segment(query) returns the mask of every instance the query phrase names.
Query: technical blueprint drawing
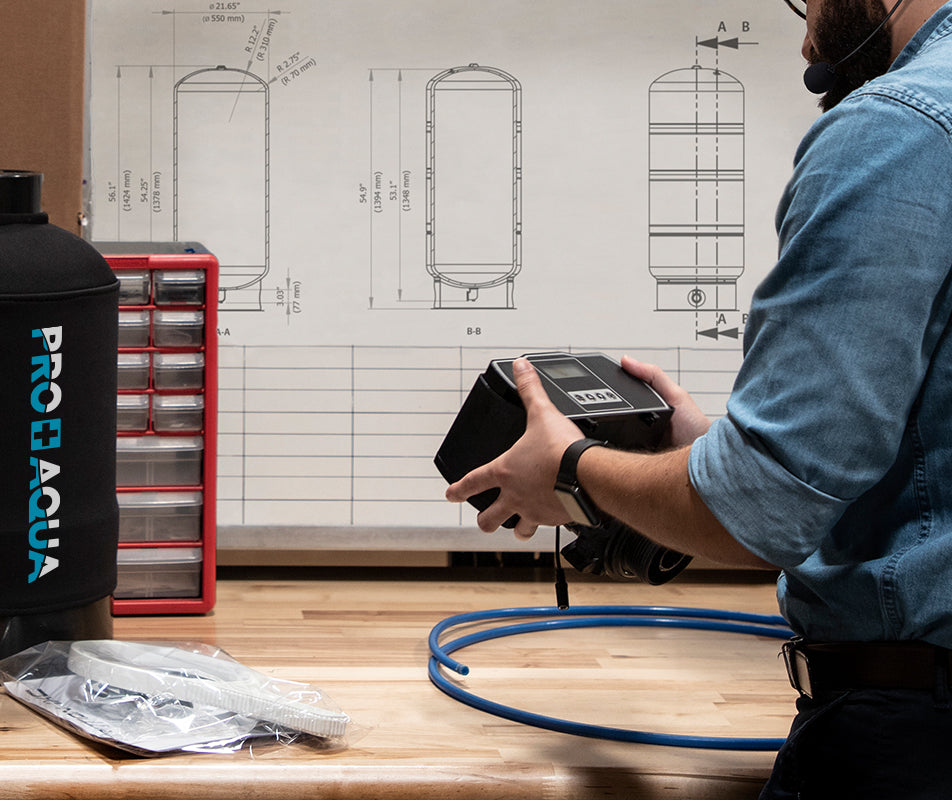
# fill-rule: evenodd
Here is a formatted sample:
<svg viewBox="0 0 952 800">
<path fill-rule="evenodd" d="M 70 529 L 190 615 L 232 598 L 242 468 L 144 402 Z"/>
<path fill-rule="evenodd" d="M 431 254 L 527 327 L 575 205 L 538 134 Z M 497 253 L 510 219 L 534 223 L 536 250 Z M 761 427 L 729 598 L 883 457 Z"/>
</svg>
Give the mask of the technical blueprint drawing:
<svg viewBox="0 0 952 800">
<path fill-rule="evenodd" d="M 776 257 L 773 211 L 789 172 L 795 145 L 819 111 L 802 86 L 801 24 L 779 0 L 545 0 L 287 0 L 271 8 L 248 0 L 90 0 L 89 208 L 91 239 L 117 241 L 200 241 L 220 258 L 219 522 L 224 528 L 351 529 L 422 527 L 460 531 L 461 549 L 474 549 L 472 509 L 446 504 L 432 457 L 474 379 L 491 358 L 532 350 L 628 352 L 661 364 L 714 415 L 721 414 L 740 360 L 743 331 L 751 294 Z"/>
</svg>

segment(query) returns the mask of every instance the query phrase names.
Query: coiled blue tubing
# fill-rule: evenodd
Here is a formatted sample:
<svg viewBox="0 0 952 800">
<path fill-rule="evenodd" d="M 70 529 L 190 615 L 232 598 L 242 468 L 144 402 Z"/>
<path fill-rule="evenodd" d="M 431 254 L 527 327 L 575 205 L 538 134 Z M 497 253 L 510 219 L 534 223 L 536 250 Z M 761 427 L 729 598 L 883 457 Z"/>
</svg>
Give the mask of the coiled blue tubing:
<svg viewBox="0 0 952 800">
<path fill-rule="evenodd" d="M 445 675 L 441 666 L 463 676 L 469 675 L 469 668 L 448 655 L 477 643 L 503 637 L 548 630 L 596 627 L 659 627 L 692 629 L 784 639 L 794 636 L 782 616 L 699 608 L 651 606 L 572 606 L 563 610 L 552 607 L 519 607 L 471 612 L 447 617 L 431 629 L 428 639 L 431 655 L 428 666 L 428 678 L 439 689 L 454 699 L 482 711 L 523 724 L 573 735 L 633 743 L 690 748 L 753 751 L 775 751 L 784 743 L 784 738 L 721 737 L 658 733 L 583 723 L 539 714 L 494 702 L 468 691 Z M 490 627 L 439 643 L 441 636 L 452 628 L 509 619 L 531 619 L 527 621 Z"/>
</svg>

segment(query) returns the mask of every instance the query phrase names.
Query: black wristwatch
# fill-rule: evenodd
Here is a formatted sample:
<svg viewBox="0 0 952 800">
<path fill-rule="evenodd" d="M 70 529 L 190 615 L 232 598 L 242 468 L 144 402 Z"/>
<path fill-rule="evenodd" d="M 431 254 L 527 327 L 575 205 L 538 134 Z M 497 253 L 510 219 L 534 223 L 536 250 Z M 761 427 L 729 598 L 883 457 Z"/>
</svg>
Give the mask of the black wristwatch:
<svg viewBox="0 0 952 800">
<path fill-rule="evenodd" d="M 574 523 L 596 526 L 600 524 L 600 514 L 579 483 L 576 472 L 579 458 L 584 451 L 593 446 L 607 446 L 607 442 L 584 437 L 568 446 L 562 457 L 554 489 L 556 494 Z"/>
</svg>

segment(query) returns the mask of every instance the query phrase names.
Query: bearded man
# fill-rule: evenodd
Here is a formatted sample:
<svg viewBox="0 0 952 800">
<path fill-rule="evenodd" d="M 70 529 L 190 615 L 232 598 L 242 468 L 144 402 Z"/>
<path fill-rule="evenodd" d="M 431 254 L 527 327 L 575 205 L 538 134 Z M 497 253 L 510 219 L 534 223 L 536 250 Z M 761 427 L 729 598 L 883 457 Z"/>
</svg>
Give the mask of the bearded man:
<svg viewBox="0 0 952 800">
<path fill-rule="evenodd" d="M 625 369 L 650 383 L 673 407 L 669 448 L 659 453 L 624 452 L 584 438 L 578 427 L 554 409 L 529 362 L 517 361 L 513 370 L 528 417 L 526 433 L 509 451 L 448 487 L 447 498 L 458 503 L 489 488 L 499 488 L 499 498 L 476 518 L 486 532 L 518 513 L 517 537 L 528 538 L 538 526 L 573 522 L 553 491 L 557 473 L 574 469 L 577 485 L 591 503 L 667 548 L 735 565 L 779 567 L 778 603 L 798 637 L 783 648 L 792 682 L 800 692 L 797 715 L 761 798 L 952 799 L 952 538 L 952 2 L 934 0 L 784 0 L 807 20 L 803 54 L 812 65 L 805 79 L 824 111 L 797 148 L 793 174 L 778 207 L 779 259 L 753 296 L 744 341 L 744 359 L 724 415 L 711 423 L 678 385 L 655 366 L 624 358 Z"/>
</svg>

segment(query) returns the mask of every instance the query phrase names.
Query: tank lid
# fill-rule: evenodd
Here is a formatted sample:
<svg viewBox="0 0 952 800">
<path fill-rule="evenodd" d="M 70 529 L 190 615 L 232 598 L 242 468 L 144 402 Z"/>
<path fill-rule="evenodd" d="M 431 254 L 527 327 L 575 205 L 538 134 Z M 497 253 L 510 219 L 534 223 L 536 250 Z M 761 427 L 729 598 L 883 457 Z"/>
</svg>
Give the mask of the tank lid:
<svg viewBox="0 0 952 800">
<path fill-rule="evenodd" d="M 41 214 L 41 197 L 42 173 L 24 170 L 12 170 L 0 169 L 0 214 Z"/>
</svg>

